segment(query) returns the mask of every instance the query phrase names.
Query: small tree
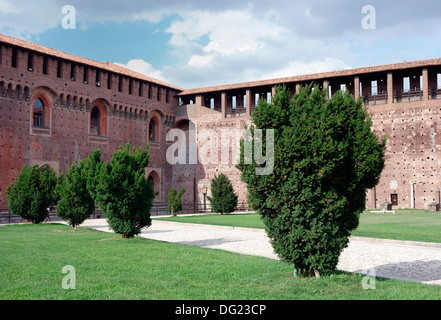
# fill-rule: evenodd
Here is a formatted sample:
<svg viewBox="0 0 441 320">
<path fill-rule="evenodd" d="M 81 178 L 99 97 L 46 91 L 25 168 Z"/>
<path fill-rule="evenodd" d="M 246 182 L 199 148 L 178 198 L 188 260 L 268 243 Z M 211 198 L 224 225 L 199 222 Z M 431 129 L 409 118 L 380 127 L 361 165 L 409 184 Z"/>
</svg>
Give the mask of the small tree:
<svg viewBox="0 0 441 320">
<path fill-rule="evenodd" d="M 211 183 L 211 196 L 207 197 L 211 204 L 213 212 L 221 213 L 221 214 L 233 212 L 236 209 L 238 201 L 238 197 L 234 190 L 231 182 L 226 175 L 221 173 L 217 176 L 215 176 Z"/>
<path fill-rule="evenodd" d="M 99 175 L 101 171 L 101 167 L 105 165 L 101 158 L 101 152 L 99 149 L 92 152 L 83 162 L 83 170 L 85 175 L 87 179 L 87 188 L 93 199 L 96 201 L 97 197 L 97 187 L 99 183 Z"/>
<path fill-rule="evenodd" d="M 6 194 L 8 198 L 8 205 L 9 209 L 12 213 L 20 216 L 24 219 L 36 224 L 41 223 L 48 217 L 48 208 L 57 202 L 58 199 L 55 191 L 57 180 L 55 173 L 49 167 L 45 166 L 40 169 L 37 165 L 31 167 L 24 165 L 15 183 L 9 185 L 6 191 Z"/>
<path fill-rule="evenodd" d="M 61 199 L 60 200 L 57 206 L 57 215 L 62 219 L 68 222 L 73 228 L 75 230 L 77 226 L 81 224 L 94 213 L 95 207 L 95 203 L 87 186 L 87 171 L 82 160 L 77 167 L 74 162 L 67 173 L 67 174 L 60 176 L 57 186 L 57 192 Z"/>
<path fill-rule="evenodd" d="M 277 87 L 271 104 L 261 100 L 251 116 L 256 129 L 274 129 L 274 171 L 269 175 L 256 175 L 257 163 L 244 164 L 244 143 L 241 147 L 241 162 L 238 167 L 242 172 L 242 180 L 247 183 L 249 198 L 262 217 L 269 237 L 276 253 L 285 261 L 292 263 L 298 271 L 302 270 L 308 275 L 314 274 L 319 278 L 321 270 L 332 270 L 336 268 L 341 251 L 347 246 L 351 232 L 358 226 L 360 213 L 365 209 L 365 200 L 366 190 L 372 188 L 378 183 L 380 175 L 384 167 L 384 151 L 386 139 L 380 140 L 371 130 L 371 120 L 360 98 L 356 102 L 349 93 L 343 94 L 339 91 L 331 99 L 327 99 L 327 90 L 305 86 L 290 100 L 290 93 L 286 87 Z"/>
<path fill-rule="evenodd" d="M 118 151 L 114 153 L 112 159 L 108 164 L 101 166 L 96 193 L 97 202 L 107 219 L 110 227 L 116 233 L 121 234 L 123 238 L 131 238 L 140 233 L 143 228 L 151 225 L 150 210 L 152 206 L 154 197 L 153 182 L 148 182 L 145 176 L 145 169 L 148 165 L 149 161 L 148 144 L 145 150 L 132 148 L 130 151 L 129 142 L 125 147 L 121 146 Z"/>
<path fill-rule="evenodd" d="M 174 216 L 176 216 L 178 212 L 182 211 L 182 206 L 181 199 L 182 195 L 187 191 L 184 188 L 179 191 L 179 193 L 174 189 L 170 189 L 168 195 L 168 211 Z"/>
</svg>

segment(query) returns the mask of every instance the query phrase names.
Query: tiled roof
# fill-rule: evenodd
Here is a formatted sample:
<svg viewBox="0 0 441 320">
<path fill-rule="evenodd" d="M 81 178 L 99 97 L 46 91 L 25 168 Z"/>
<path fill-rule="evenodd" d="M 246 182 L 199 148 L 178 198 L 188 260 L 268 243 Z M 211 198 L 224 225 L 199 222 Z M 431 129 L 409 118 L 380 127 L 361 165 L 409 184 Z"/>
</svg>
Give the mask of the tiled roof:
<svg viewBox="0 0 441 320">
<path fill-rule="evenodd" d="M 179 96 L 183 96 L 241 89 L 276 85 L 285 83 L 302 82 L 318 80 L 330 79 L 338 77 L 353 76 L 372 73 L 385 72 L 396 70 L 419 68 L 433 66 L 441 66 L 441 58 L 399 63 L 384 65 L 343 70 L 280 78 L 256 81 L 228 84 L 198 88 L 183 90 L 182 89 L 161 81 L 136 72 L 112 63 L 108 62 L 103 63 L 81 57 L 61 51 L 39 45 L 12 37 L 0 34 L 0 42 L 2 42 L 49 55 L 59 58 L 97 68 L 117 74 L 120 74 L 180 91 Z"/>
<path fill-rule="evenodd" d="M 207 93 L 241 89 L 276 85 L 281 84 L 288 83 L 330 79 L 338 77 L 353 76 L 371 73 L 386 72 L 394 70 L 398 70 L 418 68 L 433 66 L 441 66 L 441 58 L 435 58 L 437 59 L 422 60 L 410 62 L 397 63 L 393 64 L 359 68 L 353 69 L 347 69 L 338 71 L 318 73 L 273 79 L 247 82 L 214 86 L 199 88 L 185 90 L 178 95 L 183 96 Z"/>
<path fill-rule="evenodd" d="M 36 44 L 9 36 L 0 34 L 0 42 L 1 42 L 19 47 L 55 57 L 100 69 L 114 73 L 153 83 L 159 85 L 180 91 L 182 91 L 182 89 L 161 81 L 131 70 L 109 62 L 99 62 L 81 57 L 61 51 Z"/>
</svg>

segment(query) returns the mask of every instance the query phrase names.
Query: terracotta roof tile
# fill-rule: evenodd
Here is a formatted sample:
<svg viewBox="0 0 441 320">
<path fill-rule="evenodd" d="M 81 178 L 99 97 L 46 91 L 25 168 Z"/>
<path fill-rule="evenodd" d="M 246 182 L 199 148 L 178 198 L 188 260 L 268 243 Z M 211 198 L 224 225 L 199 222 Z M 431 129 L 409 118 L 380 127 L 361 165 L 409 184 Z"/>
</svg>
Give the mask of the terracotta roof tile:
<svg viewBox="0 0 441 320">
<path fill-rule="evenodd" d="M 318 73 L 273 79 L 264 80 L 230 84 L 198 88 L 185 90 L 178 95 L 180 96 L 184 96 L 207 93 L 241 89 L 276 85 L 278 84 L 309 81 L 318 80 L 328 80 L 337 77 L 353 76 L 371 73 L 384 72 L 395 70 L 409 69 L 422 67 L 435 66 L 441 66 L 441 58 L 437 58 L 435 59 L 423 60 L 376 66 L 370 67 L 366 67 L 329 72 Z"/>
<path fill-rule="evenodd" d="M 183 90 L 162 81 L 158 80 L 109 62 L 99 62 L 89 59 L 81 57 L 61 51 L 26 41 L 12 37 L 6 35 L 0 34 L 0 42 L 20 47 L 26 49 L 45 54 L 66 60 L 86 65 L 97 68 L 117 74 L 119 74 L 130 77 L 149 82 L 166 87 L 179 91 Z"/>
<path fill-rule="evenodd" d="M 309 81 L 331 79 L 337 77 L 353 76 L 371 73 L 385 72 L 395 70 L 399 70 L 417 68 L 441 65 L 441 58 L 399 63 L 384 65 L 343 70 L 280 78 L 247 82 L 220 85 L 184 90 L 161 81 L 122 67 L 112 63 L 108 62 L 103 63 L 81 57 L 61 51 L 39 45 L 5 35 L 0 34 L 0 42 L 2 42 L 56 57 L 67 60 L 90 66 L 111 72 L 135 78 L 180 91 L 179 96 L 184 96 L 215 92 L 241 89 L 276 85 L 278 84 Z"/>
</svg>

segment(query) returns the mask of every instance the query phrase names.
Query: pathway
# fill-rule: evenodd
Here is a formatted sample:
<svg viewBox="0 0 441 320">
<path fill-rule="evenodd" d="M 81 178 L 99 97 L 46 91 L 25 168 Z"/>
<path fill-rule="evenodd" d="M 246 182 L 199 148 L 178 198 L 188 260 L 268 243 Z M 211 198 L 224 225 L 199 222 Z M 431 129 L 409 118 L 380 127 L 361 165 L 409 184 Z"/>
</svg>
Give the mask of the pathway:
<svg viewBox="0 0 441 320">
<path fill-rule="evenodd" d="M 348 246 L 342 253 L 337 268 L 340 270 L 371 275 L 375 272 L 375 276 L 441 285 L 441 244 L 432 244 L 415 242 L 386 240 L 352 237 Z M 240 253 L 260 256 L 277 259 L 265 231 L 260 229 L 255 229 L 178 223 L 154 220 L 152 226 L 142 232 L 140 236 L 151 239 L 156 240 L 230 251 Z M 107 232 L 111 232 L 108 227 L 106 220 L 102 219 L 86 220 L 82 226 Z"/>
</svg>

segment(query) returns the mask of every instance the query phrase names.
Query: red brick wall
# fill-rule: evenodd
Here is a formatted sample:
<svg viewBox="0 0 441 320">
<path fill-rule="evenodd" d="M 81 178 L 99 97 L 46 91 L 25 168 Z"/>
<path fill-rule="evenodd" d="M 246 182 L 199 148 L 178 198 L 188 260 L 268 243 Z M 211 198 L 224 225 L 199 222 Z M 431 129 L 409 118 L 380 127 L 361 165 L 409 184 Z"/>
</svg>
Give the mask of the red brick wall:
<svg viewBox="0 0 441 320">
<path fill-rule="evenodd" d="M 429 204 L 437 199 L 436 193 L 441 187 L 441 144 L 439 140 L 439 135 L 441 131 L 441 102 L 434 100 L 426 102 L 414 102 L 404 103 L 378 108 L 372 107 L 371 109 L 374 131 L 380 136 L 387 135 L 388 139 L 386 153 L 386 167 L 382 174 L 379 185 L 375 188 L 376 200 L 374 202 L 374 190 L 369 191 L 367 198 L 367 208 L 378 207 L 383 202 L 390 201 L 391 194 L 398 194 L 398 205 L 394 208 L 411 208 L 411 181 L 414 185 L 414 208 L 427 208 Z"/>
<path fill-rule="evenodd" d="M 166 134 L 173 124 L 177 100 L 173 96 L 177 92 L 170 89 L 168 103 L 166 103 L 166 89 L 159 90 L 161 97 L 157 98 L 157 85 L 152 84 L 152 95 L 149 100 L 146 88 L 139 97 L 138 80 L 133 81 L 132 94 L 129 94 L 129 78 L 124 78 L 123 92 L 118 92 L 117 81 L 113 81 L 113 90 L 107 90 L 107 75 L 101 74 L 101 87 L 95 86 L 95 70 L 89 68 L 87 84 L 83 84 L 82 67 L 77 64 L 75 81 L 70 80 L 70 63 L 62 62 L 63 69 L 62 78 L 57 78 L 57 64 L 55 59 L 48 57 L 47 75 L 42 74 L 43 55 L 34 54 L 34 67 L 32 72 L 27 70 L 27 53 L 23 50 L 18 50 L 18 68 L 11 68 L 11 48 L 3 45 L 0 69 L 0 209 L 8 206 L 4 192 L 8 185 L 16 179 L 23 165 L 49 164 L 57 173 L 66 172 L 73 162 L 86 158 L 94 149 L 101 149 L 103 160 L 108 161 L 119 146 L 129 142 L 136 147 L 144 147 L 148 141 L 148 123 L 152 114 L 156 114 L 159 120 L 159 140 L 150 146 L 150 167 L 163 170 L 164 182 L 161 181 L 161 192 L 166 192 L 170 187 L 171 168 L 165 160 Z M 45 97 L 49 103 L 49 109 L 46 109 L 45 124 L 48 128 L 32 128 L 32 103 L 37 96 Z M 102 131 L 107 133 L 106 137 L 96 137 L 89 135 L 90 111 L 95 104 L 107 113 L 100 124 Z"/>
</svg>

